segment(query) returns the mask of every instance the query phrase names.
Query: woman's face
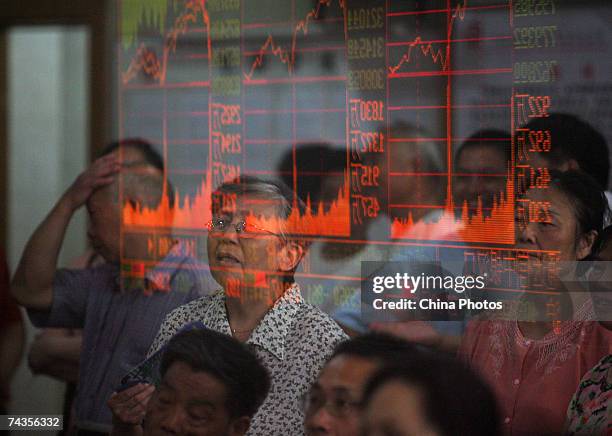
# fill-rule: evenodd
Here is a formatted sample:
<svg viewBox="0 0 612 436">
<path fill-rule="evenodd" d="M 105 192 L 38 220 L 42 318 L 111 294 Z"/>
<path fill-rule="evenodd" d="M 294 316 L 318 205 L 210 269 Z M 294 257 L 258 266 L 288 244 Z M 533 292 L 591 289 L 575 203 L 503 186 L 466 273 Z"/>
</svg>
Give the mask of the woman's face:
<svg viewBox="0 0 612 436">
<path fill-rule="evenodd" d="M 594 238 L 587 234 L 578 234 L 579 227 L 572 204 L 566 195 L 554 186 L 547 189 L 532 189 L 527 192 L 523 210 L 523 219 L 517 225 L 517 243 L 516 248 L 524 250 L 531 250 L 528 255 L 541 258 L 547 252 L 558 252 L 560 261 L 570 261 L 582 259 L 589 255 Z"/>
</svg>

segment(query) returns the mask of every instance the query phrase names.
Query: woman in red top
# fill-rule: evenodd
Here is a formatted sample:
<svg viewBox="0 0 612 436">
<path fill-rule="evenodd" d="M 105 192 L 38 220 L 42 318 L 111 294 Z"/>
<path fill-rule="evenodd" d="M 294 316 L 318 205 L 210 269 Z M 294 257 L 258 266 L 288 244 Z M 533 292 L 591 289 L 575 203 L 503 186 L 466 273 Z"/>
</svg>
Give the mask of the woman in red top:
<svg viewBox="0 0 612 436">
<path fill-rule="evenodd" d="M 560 294 L 562 319 L 570 321 L 545 321 L 543 316 L 532 322 L 515 317 L 511 320 L 476 320 L 469 323 L 459 352 L 480 372 L 493 388 L 498 399 L 505 434 L 522 435 L 562 434 L 567 407 L 583 375 L 605 355 L 611 352 L 612 335 L 595 321 L 592 302 L 587 291 Z M 575 276 L 576 262 L 589 257 L 597 234 L 602 230 L 607 207 L 604 194 L 595 181 L 585 174 L 573 171 L 562 173 L 551 171 L 552 180 L 548 189 L 531 189 L 526 195 L 531 202 L 548 202 L 549 210 L 533 222 L 517 226 L 517 249 L 522 250 L 536 262 L 543 252 L 557 252 L 560 263 L 559 279 L 563 280 Z M 536 311 L 544 309 L 545 299 L 526 291 L 520 298 L 521 304 L 533 303 Z"/>
</svg>

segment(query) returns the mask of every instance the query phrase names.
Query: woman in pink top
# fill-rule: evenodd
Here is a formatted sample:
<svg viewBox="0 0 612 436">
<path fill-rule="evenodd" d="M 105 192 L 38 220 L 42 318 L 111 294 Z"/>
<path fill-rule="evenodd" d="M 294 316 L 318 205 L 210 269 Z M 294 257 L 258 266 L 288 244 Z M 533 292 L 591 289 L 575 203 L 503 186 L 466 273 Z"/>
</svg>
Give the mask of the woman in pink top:
<svg viewBox="0 0 612 436">
<path fill-rule="evenodd" d="M 469 323 L 459 352 L 485 377 L 495 391 L 499 402 L 505 434 L 522 435 L 562 434 L 568 405 L 583 375 L 611 350 L 612 334 L 594 321 L 593 305 L 587 291 L 560 295 L 560 300 L 568 302 L 563 319 L 570 320 L 557 322 L 512 320 L 476 320 Z M 604 194 L 595 182 L 587 175 L 573 171 L 562 173 L 551 171 L 551 180 L 549 189 L 531 189 L 526 197 L 533 202 L 549 202 L 548 213 L 540 219 L 518 226 L 517 249 L 526 251 L 529 256 L 538 257 L 545 251 L 556 251 L 561 261 L 580 261 L 589 256 L 597 235 L 602 229 L 607 206 Z M 521 296 L 521 303 L 535 303 L 536 311 L 543 302 L 527 292 Z M 562 267 L 561 278 L 571 277 L 575 273 L 571 267 L 576 263 L 568 263 L 569 268 Z"/>
</svg>

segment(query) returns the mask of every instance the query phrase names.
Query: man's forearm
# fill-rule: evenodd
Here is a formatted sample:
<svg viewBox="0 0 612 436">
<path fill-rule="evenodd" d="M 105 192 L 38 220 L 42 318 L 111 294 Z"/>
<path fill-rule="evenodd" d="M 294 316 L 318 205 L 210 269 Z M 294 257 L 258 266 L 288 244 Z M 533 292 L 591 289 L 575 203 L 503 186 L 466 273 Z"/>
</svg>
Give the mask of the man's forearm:
<svg viewBox="0 0 612 436">
<path fill-rule="evenodd" d="M 50 334 L 50 331 L 45 331 L 35 339 L 28 356 L 28 362 L 31 369 L 34 373 L 45 374 L 67 381 L 77 381 L 81 346 L 82 344 L 82 339 L 81 335 L 56 334 Z"/>
<path fill-rule="evenodd" d="M 25 332 L 23 323 L 20 321 L 7 326 L 0 337 L 0 356 L 3 356 L 0 360 L 0 385 L 9 382 L 18 366 L 22 357 L 25 339 Z"/>
<path fill-rule="evenodd" d="M 74 213 L 74 207 L 65 195 L 58 202 L 32 235 L 25 248 L 11 285 L 11 290 L 18 303 L 28 308 L 41 309 L 48 309 L 52 302 L 52 292 L 51 288 L 56 269 L 57 261 L 67 227 Z"/>
</svg>

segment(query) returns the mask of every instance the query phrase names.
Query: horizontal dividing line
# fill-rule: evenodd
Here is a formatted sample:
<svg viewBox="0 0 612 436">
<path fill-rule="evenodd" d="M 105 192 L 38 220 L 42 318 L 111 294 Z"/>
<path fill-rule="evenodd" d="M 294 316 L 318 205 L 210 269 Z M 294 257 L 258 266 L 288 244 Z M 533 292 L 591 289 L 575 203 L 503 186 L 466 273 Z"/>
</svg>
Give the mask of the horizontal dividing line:
<svg viewBox="0 0 612 436">
<path fill-rule="evenodd" d="M 450 11 L 449 9 L 445 8 L 443 9 L 433 9 L 421 11 L 416 11 L 394 12 L 390 12 L 386 13 L 387 17 L 405 16 L 412 15 L 420 15 L 436 13 L 446 13 Z"/>
<path fill-rule="evenodd" d="M 293 140 L 292 138 L 288 138 L 286 139 L 245 139 L 244 142 L 245 145 L 267 145 L 272 144 L 276 145 L 283 144 L 291 144 Z"/>
<path fill-rule="evenodd" d="M 360 277 L 345 276 L 341 276 L 325 274 L 320 274 L 301 272 L 296 272 L 295 275 L 296 276 L 304 278 L 312 278 L 329 279 L 334 280 L 334 279 L 342 281 L 366 281 Z"/>
<path fill-rule="evenodd" d="M 130 112 L 124 115 L 133 118 L 138 118 L 157 117 L 162 118 L 165 116 L 169 118 L 180 117 L 209 117 L 209 111 L 173 111 L 164 113 L 162 112 Z"/>
<path fill-rule="evenodd" d="M 416 41 L 414 40 L 410 41 L 388 42 L 386 44 L 387 47 L 405 46 L 411 46 L 425 44 L 436 43 L 445 44 L 449 42 L 451 43 L 474 42 L 486 41 L 495 40 L 505 40 L 512 39 L 512 36 L 493 36 L 491 37 L 465 38 L 461 39 L 453 39 L 449 40 L 445 39 L 433 40 L 422 40 Z"/>
<path fill-rule="evenodd" d="M 444 177 L 448 176 L 448 172 L 389 172 L 388 175 L 391 176 L 444 176 Z M 450 176 L 473 177 L 501 177 L 506 178 L 508 174 L 502 173 L 463 173 L 453 172 Z"/>
<path fill-rule="evenodd" d="M 420 137 L 416 138 L 412 138 L 390 137 L 387 142 L 416 142 L 439 141 L 445 141 L 448 139 L 447 137 L 433 138 Z M 452 137 L 450 141 L 457 142 L 462 142 L 467 140 L 474 141 L 490 141 L 509 142 L 511 138 L 488 138 L 456 137 Z"/>
<path fill-rule="evenodd" d="M 293 113 L 339 113 L 346 112 L 346 107 L 340 108 L 328 108 L 300 109 L 257 109 L 247 110 L 243 111 L 245 116 L 252 115 L 274 114 Z"/>
<path fill-rule="evenodd" d="M 208 60 L 208 54 L 192 54 L 190 55 L 173 55 L 174 60 L 178 59 L 179 60 L 183 59 L 194 60 L 198 60 L 203 59 Z"/>
<path fill-rule="evenodd" d="M 391 208 L 397 209 L 402 208 L 425 209 L 443 209 L 447 207 L 444 205 L 436 205 L 406 204 L 389 204 L 388 207 Z"/>
<path fill-rule="evenodd" d="M 448 176 L 448 172 L 392 172 L 388 172 L 389 177 L 390 176 L 444 176 L 444 177 Z"/>
<path fill-rule="evenodd" d="M 240 25 L 242 29 L 249 29 L 264 28 L 282 26 L 295 26 L 295 22 L 289 21 L 282 22 L 254 22 Z M 335 22 L 343 22 L 343 17 L 331 17 L 329 18 L 319 18 L 315 21 L 318 23 Z"/>
<path fill-rule="evenodd" d="M 388 110 L 391 111 L 409 110 L 414 109 L 445 109 L 448 107 L 445 105 L 415 105 L 413 106 L 388 106 Z"/>
<path fill-rule="evenodd" d="M 476 75 L 499 74 L 505 74 L 513 72 L 512 68 L 498 68 L 496 69 L 468 70 L 460 70 L 438 71 L 414 72 L 394 73 L 388 74 L 388 78 L 392 79 L 401 78 L 418 77 L 441 76 Z"/>
<path fill-rule="evenodd" d="M 325 46 L 319 47 L 301 48 L 297 48 L 292 51 L 296 52 L 311 52 L 332 51 L 345 50 L 347 46 L 343 45 L 336 46 Z M 255 51 L 246 51 L 242 53 L 242 56 L 245 57 L 257 56 L 261 54 L 260 50 Z"/>
<path fill-rule="evenodd" d="M 542 295 L 558 295 L 561 293 L 558 291 L 541 291 L 522 289 L 500 288 L 487 286 L 487 291 L 509 292 L 510 293 L 530 294 L 537 295 L 541 294 Z"/>
<path fill-rule="evenodd" d="M 246 171 L 247 170 L 243 171 L 243 174 L 248 175 L 269 175 L 276 176 L 280 173 L 278 171 L 268 170 L 250 170 Z"/>
<path fill-rule="evenodd" d="M 451 105 L 452 110 L 453 109 L 460 109 L 479 108 L 510 108 L 512 104 L 474 104 L 472 105 Z"/>
<path fill-rule="evenodd" d="M 392 17 L 413 15 L 417 15 L 439 13 L 450 13 L 455 9 L 442 8 L 444 9 L 433 9 L 421 11 L 392 12 L 386 13 L 387 17 Z M 472 10 L 498 9 L 509 9 L 510 6 L 506 4 L 501 5 L 476 6 L 461 8 L 467 11 Z"/>
<path fill-rule="evenodd" d="M 170 168 L 167 170 L 168 174 L 183 175 L 204 175 L 208 174 L 209 170 L 188 169 L 174 169 Z"/>
<path fill-rule="evenodd" d="M 471 142 L 487 141 L 492 142 L 510 142 L 511 138 L 510 137 L 504 138 L 498 138 L 500 137 L 494 138 L 479 137 L 477 138 L 470 137 L 468 138 L 452 138 L 452 141 L 465 141 L 469 140 Z"/>
<path fill-rule="evenodd" d="M 501 9 L 510 9 L 511 7 L 511 3 L 506 3 L 508 4 L 491 5 L 483 6 L 477 6 L 469 7 L 463 8 L 468 11 L 471 10 L 480 10 Z"/>
<path fill-rule="evenodd" d="M 150 113 L 142 112 L 130 112 L 123 115 L 127 118 L 159 118 L 163 119 L 164 117 L 164 113 L 162 112 L 154 112 L 156 113 L 148 112 Z"/>
<path fill-rule="evenodd" d="M 167 140 L 168 145 L 208 145 L 210 140 L 206 139 L 178 139 L 170 140 L 171 139 Z"/>
<path fill-rule="evenodd" d="M 410 208 L 419 209 L 429 209 L 427 208 L 436 209 L 444 209 L 448 207 L 445 205 L 416 205 L 394 204 L 389 204 L 388 207 L 394 209 L 405 209 Z M 459 211 L 463 210 L 463 206 L 459 205 L 454 207 L 454 210 Z M 491 211 L 494 209 L 491 207 L 482 207 L 482 211 Z"/>
<path fill-rule="evenodd" d="M 420 142 L 439 141 L 446 141 L 447 139 L 446 137 L 432 138 L 418 137 L 420 138 L 388 138 L 388 142 L 392 143 L 397 142 Z"/>
<path fill-rule="evenodd" d="M 188 88 L 199 88 L 210 87 L 210 81 L 202 81 L 198 82 L 171 83 L 170 82 L 163 85 L 155 84 L 136 84 L 122 85 L 122 90 L 129 90 L 152 89 L 158 89 L 162 90 L 165 89 Z"/>
<path fill-rule="evenodd" d="M 312 77 L 295 77 L 289 78 L 267 79 L 245 79 L 242 83 L 247 86 L 252 85 L 257 86 L 257 85 L 280 84 L 305 83 L 319 82 L 322 81 L 346 81 L 346 76 L 314 76 Z"/>
<path fill-rule="evenodd" d="M 482 250 L 502 252 L 505 251 L 512 252 L 516 252 L 516 249 L 512 246 L 506 247 L 479 245 L 474 245 L 470 244 L 467 248 L 465 244 L 442 243 L 422 241 L 414 242 L 402 240 L 385 241 L 350 239 L 343 239 L 328 237 L 318 238 L 312 237 L 300 236 L 300 239 L 311 241 L 321 241 L 334 243 L 357 244 L 355 243 L 366 244 L 397 246 L 428 247 L 437 248 L 435 247 L 444 248 L 459 249 L 465 252 L 466 248 L 473 250 Z M 558 252 L 544 252 L 548 254 L 555 254 Z M 538 253 L 542 253 L 540 250 Z"/>
<path fill-rule="evenodd" d="M 343 139 L 329 139 L 323 138 L 301 139 L 289 138 L 287 139 L 247 139 L 243 142 L 247 145 L 251 145 L 282 144 L 291 144 L 295 142 L 302 144 L 318 142 L 316 143 L 343 144 L 347 142 Z"/>
<path fill-rule="evenodd" d="M 448 107 L 445 105 L 414 105 L 412 106 L 389 106 L 388 109 L 390 111 L 394 111 L 422 109 L 445 109 Z M 461 109 L 484 108 L 510 108 L 512 104 L 475 104 L 473 105 L 451 105 L 451 109 Z"/>
<path fill-rule="evenodd" d="M 468 177 L 491 177 L 502 178 L 506 178 L 508 175 L 504 173 L 465 173 L 453 172 L 452 174 L 453 176 Z"/>
<path fill-rule="evenodd" d="M 263 175 L 267 176 L 292 175 L 293 172 L 269 170 L 245 170 L 242 174 L 251 175 Z M 342 177 L 346 174 L 343 172 L 332 172 L 310 171 L 300 171 L 298 168 L 298 174 L 301 176 L 325 176 Z M 331 203 L 335 200 L 330 200 L 323 203 Z"/>
<path fill-rule="evenodd" d="M 168 37 L 171 33 L 169 31 L 162 35 L 162 33 L 158 31 L 147 31 L 145 32 L 139 32 L 139 38 L 159 38 L 160 36 L 164 37 Z M 207 27 L 194 26 L 186 28 L 184 34 L 195 33 L 207 33 Z"/>
<path fill-rule="evenodd" d="M 402 240 L 386 241 L 351 239 L 350 236 L 343 239 L 336 237 L 316 237 L 304 235 L 300 235 L 299 239 L 312 242 L 316 241 L 345 244 L 371 244 L 391 246 L 422 247 L 459 249 L 458 250 L 465 251 L 467 247 L 471 250 L 477 250 L 501 252 L 508 252 L 512 253 L 517 251 L 511 244 L 507 247 L 480 245 L 471 245 L 467 246 L 464 244 L 442 243 L 419 241 L 418 242 Z M 163 233 L 168 233 L 168 227 L 140 226 L 136 226 L 122 225 L 122 233 L 138 233 L 151 234 L 152 231 L 158 229 Z M 200 236 L 207 233 L 207 229 L 175 227 L 173 230 L 173 235 L 178 236 Z M 535 252 L 545 254 L 559 254 L 555 251 L 547 251 L 531 250 Z M 523 252 L 528 250 L 519 250 Z"/>
<path fill-rule="evenodd" d="M 168 117 L 178 117 L 189 116 L 198 117 L 209 116 L 209 111 L 170 111 L 166 113 Z"/>
</svg>

